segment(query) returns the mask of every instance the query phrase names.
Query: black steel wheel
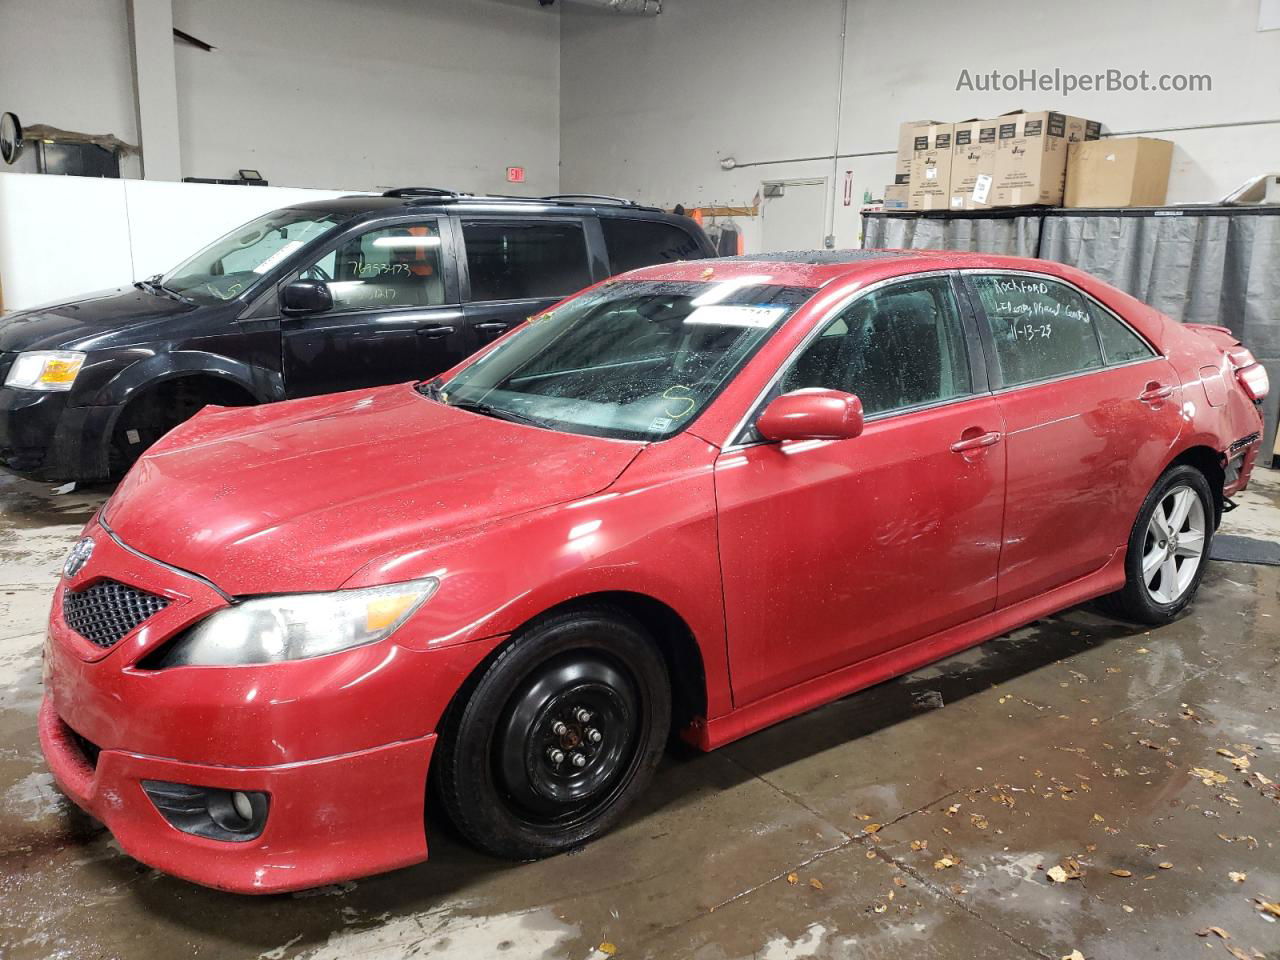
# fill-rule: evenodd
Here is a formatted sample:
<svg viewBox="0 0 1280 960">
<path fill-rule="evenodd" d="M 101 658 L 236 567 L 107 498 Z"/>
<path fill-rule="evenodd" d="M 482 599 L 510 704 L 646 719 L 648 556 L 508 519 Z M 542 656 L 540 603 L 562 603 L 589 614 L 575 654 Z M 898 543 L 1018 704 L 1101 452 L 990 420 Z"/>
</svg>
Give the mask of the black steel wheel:
<svg viewBox="0 0 1280 960">
<path fill-rule="evenodd" d="M 642 627 L 622 611 L 596 607 L 547 618 L 524 631 L 487 664 L 463 703 L 455 704 L 444 720 L 431 778 L 447 812 L 461 833 L 477 846 L 496 855 L 514 859 L 535 859 L 578 846 L 611 828 L 646 785 L 661 754 L 670 724 L 670 686 L 662 656 Z"/>
</svg>

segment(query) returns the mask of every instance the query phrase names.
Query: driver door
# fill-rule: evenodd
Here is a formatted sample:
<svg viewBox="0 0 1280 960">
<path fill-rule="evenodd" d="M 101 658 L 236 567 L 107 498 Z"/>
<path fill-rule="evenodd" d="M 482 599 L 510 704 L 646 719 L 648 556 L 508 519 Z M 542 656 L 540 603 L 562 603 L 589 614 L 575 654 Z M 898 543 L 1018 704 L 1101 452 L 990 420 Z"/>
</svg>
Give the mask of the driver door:
<svg viewBox="0 0 1280 960">
<path fill-rule="evenodd" d="M 971 316 L 962 318 L 950 276 L 938 275 L 896 281 L 860 296 L 824 325 L 783 371 L 769 397 L 812 386 L 856 393 L 863 401 L 866 423 L 862 436 L 846 440 L 765 443 L 749 433 L 720 454 L 715 471 L 724 598 L 735 706 L 740 706 L 991 612 L 994 608 L 1004 497 L 1003 420 L 985 382 Z"/>
<path fill-rule="evenodd" d="M 290 398 L 428 378 L 454 365 L 474 349 L 461 309 L 448 220 L 431 218 L 385 224 L 349 235 L 290 279 L 318 279 L 326 283 L 333 298 L 333 308 L 322 313 L 281 317 L 283 364 L 286 393 Z"/>
</svg>

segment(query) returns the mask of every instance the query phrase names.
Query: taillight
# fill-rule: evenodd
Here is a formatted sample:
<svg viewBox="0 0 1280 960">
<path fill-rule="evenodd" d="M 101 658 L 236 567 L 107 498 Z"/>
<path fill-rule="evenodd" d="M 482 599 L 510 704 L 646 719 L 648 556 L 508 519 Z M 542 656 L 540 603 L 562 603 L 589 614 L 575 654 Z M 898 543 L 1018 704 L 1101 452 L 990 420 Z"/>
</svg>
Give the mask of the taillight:
<svg viewBox="0 0 1280 960">
<path fill-rule="evenodd" d="M 1256 361 L 1251 351 L 1241 345 L 1228 350 L 1227 355 L 1234 369 L 1238 380 L 1248 396 L 1255 402 L 1261 402 L 1269 393 L 1269 377 L 1264 367 Z"/>
</svg>

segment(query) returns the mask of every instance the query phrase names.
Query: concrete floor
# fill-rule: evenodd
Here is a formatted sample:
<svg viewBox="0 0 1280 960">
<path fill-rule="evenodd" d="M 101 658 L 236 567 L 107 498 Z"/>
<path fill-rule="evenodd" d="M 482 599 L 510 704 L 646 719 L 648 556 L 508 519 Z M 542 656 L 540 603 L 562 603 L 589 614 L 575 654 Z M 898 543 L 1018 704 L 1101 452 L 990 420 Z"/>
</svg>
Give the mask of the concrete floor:
<svg viewBox="0 0 1280 960">
<path fill-rule="evenodd" d="M 1280 782 L 1280 567 L 1213 563 L 1191 611 L 1171 627 L 1145 632 L 1081 607 L 709 754 L 669 755 L 646 799 L 620 830 L 574 854 L 527 866 L 494 862 L 459 844 L 437 820 L 430 825 L 431 862 L 395 873 L 292 896 L 245 898 L 209 891 L 155 872 L 123 855 L 107 833 L 60 797 L 40 759 L 35 733 L 42 627 L 57 566 L 104 491 L 51 496 L 48 488 L 4 478 L 0 491 L 0 958 L 399 958 L 408 956 L 618 958 L 1025 957 L 1280 957 L 1280 926 L 1254 900 L 1280 901 L 1280 793 L 1255 775 Z M 1280 537 L 1280 478 L 1266 471 L 1228 520 L 1233 532 Z"/>
</svg>

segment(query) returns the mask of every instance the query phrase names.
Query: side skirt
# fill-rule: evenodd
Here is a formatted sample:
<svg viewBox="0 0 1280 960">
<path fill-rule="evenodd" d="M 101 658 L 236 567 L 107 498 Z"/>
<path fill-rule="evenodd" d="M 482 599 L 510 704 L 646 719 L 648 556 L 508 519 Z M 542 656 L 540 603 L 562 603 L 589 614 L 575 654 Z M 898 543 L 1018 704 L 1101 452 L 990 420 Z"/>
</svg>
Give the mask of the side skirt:
<svg viewBox="0 0 1280 960">
<path fill-rule="evenodd" d="M 1027 624 L 1055 612 L 1120 589 L 1124 583 L 1125 547 L 1119 547 L 1105 565 L 1096 571 L 1043 594 L 843 668 L 796 685 L 708 721 L 692 725 L 684 731 L 683 738 L 701 750 L 711 750 L 734 741 L 780 721 L 896 677 Z"/>
</svg>

